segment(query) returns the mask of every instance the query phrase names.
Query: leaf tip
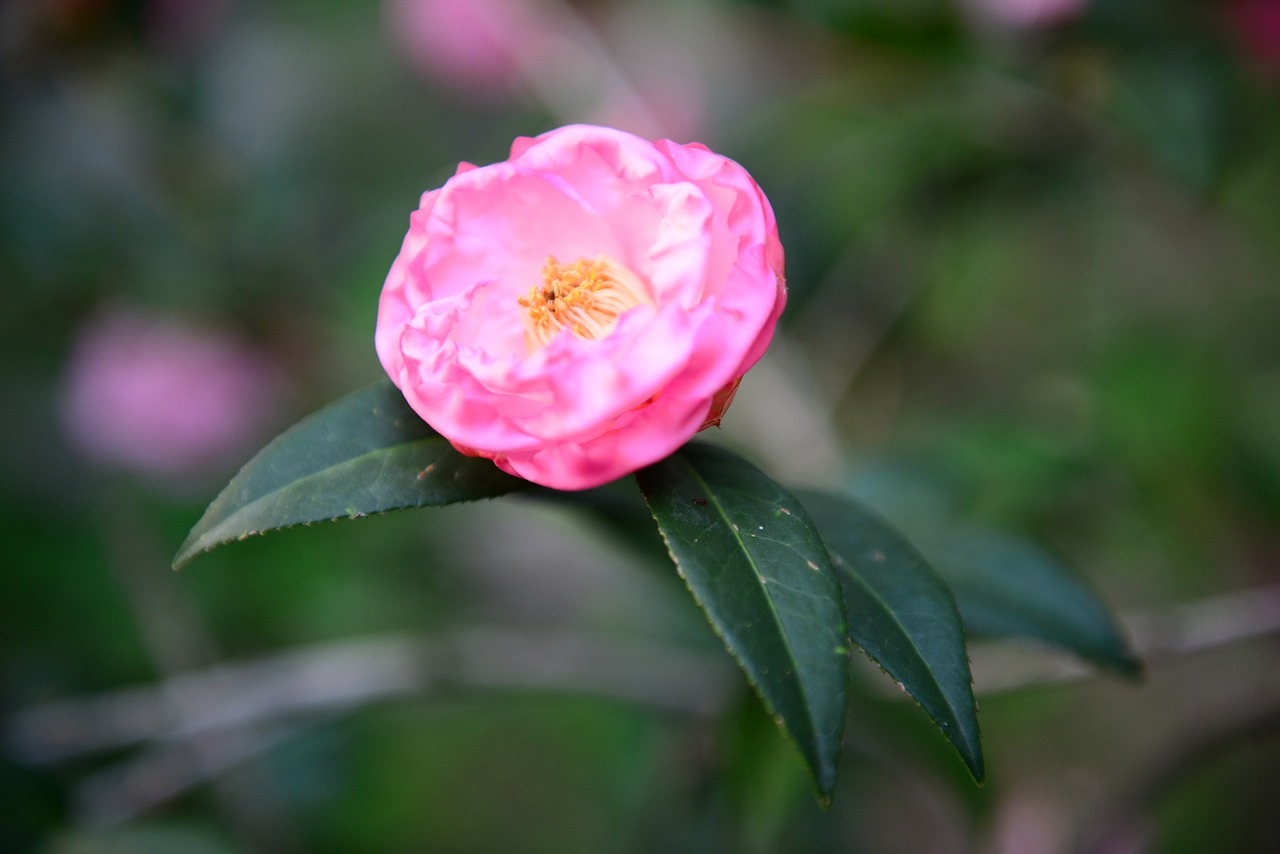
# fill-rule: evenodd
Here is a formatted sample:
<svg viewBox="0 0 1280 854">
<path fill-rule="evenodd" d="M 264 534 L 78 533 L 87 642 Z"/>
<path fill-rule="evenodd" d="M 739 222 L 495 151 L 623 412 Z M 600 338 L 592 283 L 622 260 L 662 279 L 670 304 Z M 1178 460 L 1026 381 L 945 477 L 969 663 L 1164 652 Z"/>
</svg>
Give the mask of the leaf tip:
<svg viewBox="0 0 1280 854">
<path fill-rule="evenodd" d="M 819 806 L 825 811 L 831 807 L 837 780 L 837 765 L 833 762 L 815 770 L 815 780 L 817 787 L 817 798 Z"/>
<path fill-rule="evenodd" d="M 226 541 L 211 538 L 208 521 L 210 514 L 210 509 L 206 509 L 205 513 L 192 528 L 177 550 L 171 562 L 172 569 L 176 572 L 183 570 L 199 557 L 222 544 Z"/>
<path fill-rule="evenodd" d="M 194 536 L 194 532 L 188 536 L 180 546 L 171 561 L 171 567 L 173 571 L 178 572 L 182 570 L 207 549 L 199 545 L 199 538 Z"/>
<path fill-rule="evenodd" d="M 981 736 L 979 732 L 974 732 L 971 739 L 967 738 L 957 739 L 944 729 L 944 733 L 955 749 L 976 785 L 980 787 L 985 784 L 986 778 L 985 759 L 981 743 Z"/>
</svg>

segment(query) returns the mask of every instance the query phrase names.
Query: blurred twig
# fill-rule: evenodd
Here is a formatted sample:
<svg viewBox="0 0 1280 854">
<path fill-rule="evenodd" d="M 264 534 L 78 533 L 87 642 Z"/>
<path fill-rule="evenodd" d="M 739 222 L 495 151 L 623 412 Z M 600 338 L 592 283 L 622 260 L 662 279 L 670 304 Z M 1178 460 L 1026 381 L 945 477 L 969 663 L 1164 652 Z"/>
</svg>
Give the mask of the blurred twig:
<svg viewBox="0 0 1280 854">
<path fill-rule="evenodd" d="M 1149 666 L 1249 640 L 1280 634 L 1280 585 L 1272 585 L 1206 599 L 1165 609 L 1128 615 L 1121 620 L 1137 655 Z M 1078 681 L 1096 673 L 1093 668 L 1068 655 L 1037 647 L 1029 649 L 1004 642 L 972 642 L 969 647 L 976 691 L 988 695 L 1032 686 Z"/>
<path fill-rule="evenodd" d="M 61 763 L 111 750 L 146 744 L 143 752 L 88 778 L 78 789 L 77 802 L 86 821 L 109 825 L 133 818 L 239 766 L 289 737 L 295 723 L 397 697 L 436 695 L 454 689 L 522 689 L 584 692 L 682 714 L 710 716 L 722 709 L 736 682 L 728 662 L 717 656 L 656 644 L 609 641 L 593 636 L 474 629 L 438 640 L 392 636 L 322 645 L 258 661 L 177 675 L 158 685 L 125 690 L 98 697 L 69 699 L 28 709 L 15 717 L 6 734 L 8 752 L 20 761 L 37 765 Z"/>
<path fill-rule="evenodd" d="M 79 784 L 74 793 L 75 810 L 81 821 L 92 827 L 112 827 L 146 814 L 168 803 L 185 792 L 202 784 L 209 784 L 240 796 L 260 791 L 262 787 L 257 785 L 244 794 L 225 777 L 230 771 L 246 768 L 248 763 L 296 733 L 292 726 L 276 726 L 247 731 L 236 729 L 209 734 L 178 742 L 159 742 L 148 746 L 137 754 L 91 775 Z M 258 850 L 281 850 L 282 845 L 292 846 L 291 837 L 283 841 L 277 832 L 265 837 L 260 829 L 252 841 Z"/>
<path fill-rule="evenodd" d="M 1120 851 L 1140 852 L 1148 849 L 1153 829 L 1151 812 L 1173 789 L 1211 761 L 1228 751 L 1280 733 L 1280 701 L 1260 708 L 1234 711 L 1232 717 L 1216 722 L 1201 731 L 1168 740 L 1171 748 L 1136 766 L 1137 770 L 1118 793 L 1108 798 L 1103 812 L 1081 826 L 1090 829 L 1075 850 L 1082 854 L 1109 854 Z"/>
<path fill-rule="evenodd" d="M 101 507 L 101 528 L 109 551 L 111 568 L 129 604 L 151 660 L 163 679 L 151 708 L 153 724 L 160 724 L 159 733 L 168 721 L 178 725 L 200 709 L 192 697 L 170 689 L 180 674 L 207 666 L 217 658 L 215 645 L 185 590 L 163 568 L 167 562 L 142 509 L 124 490 L 116 491 Z M 100 787 L 93 778 L 83 787 L 78 798 L 80 819 L 93 826 L 107 826 L 168 801 L 167 792 L 175 788 L 170 779 L 187 782 L 178 792 L 195 783 L 208 782 L 219 805 L 242 843 L 253 850 L 291 851 L 297 848 L 287 817 L 257 774 L 250 768 L 235 786 L 227 784 L 221 772 L 226 768 L 230 742 L 241 742 L 248 734 L 231 732 L 216 740 L 201 737 L 184 742 L 178 761 L 168 761 L 168 767 L 181 769 L 175 774 L 141 774 Z"/>
<path fill-rule="evenodd" d="M 630 130 L 655 139 L 667 135 L 661 121 L 628 78 L 610 49 L 580 12 L 563 0 L 550 0 L 544 7 L 544 16 L 554 32 L 559 33 L 566 41 L 559 48 L 570 55 L 561 57 L 561 66 L 547 62 L 544 57 L 532 57 L 521 64 L 520 72 L 530 92 L 551 114 L 564 123 L 585 121 L 600 112 L 601 102 L 608 95 L 624 103 L 630 119 Z M 588 94 L 583 91 L 582 82 L 588 82 L 598 90 Z"/>
<path fill-rule="evenodd" d="M 173 675 L 159 684 L 33 706 L 15 715 L 4 734 L 8 754 L 31 765 L 52 765 L 143 744 L 143 752 L 86 780 L 78 792 L 83 815 L 107 824 L 139 815 L 277 745 L 292 732 L 292 725 L 394 698 L 437 696 L 453 691 L 496 690 L 546 690 L 580 692 L 680 714 L 704 717 L 720 714 L 739 682 L 725 657 L 656 642 L 611 640 L 584 634 L 475 628 L 440 638 L 392 635 L 319 645 L 260 660 Z M 1138 653 L 1151 665 L 1280 632 L 1280 589 L 1279 585 L 1215 598 L 1159 612 L 1134 615 L 1125 620 Z M 1019 660 L 1002 655 L 1008 645 L 973 644 L 976 689 L 985 694 L 1084 678 L 1094 671 L 1075 662 L 1041 653 Z"/>
<path fill-rule="evenodd" d="M 437 640 L 395 635 L 324 644 L 256 661 L 178 675 L 158 685 L 134 688 L 90 698 L 74 698 L 32 707 L 14 717 L 5 736 L 9 753 L 28 764 L 54 764 L 155 739 L 176 741 L 215 731 L 266 725 L 299 716 L 332 713 L 395 697 L 436 694 L 449 689 L 549 689 L 585 692 L 673 712 L 703 716 L 717 713 L 733 685 L 730 667 L 718 657 L 659 644 L 605 640 L 594 636 L 474 629 Z M 184 715 L 174 720 L 168 713 L 176 697 Z"/>
</svg>

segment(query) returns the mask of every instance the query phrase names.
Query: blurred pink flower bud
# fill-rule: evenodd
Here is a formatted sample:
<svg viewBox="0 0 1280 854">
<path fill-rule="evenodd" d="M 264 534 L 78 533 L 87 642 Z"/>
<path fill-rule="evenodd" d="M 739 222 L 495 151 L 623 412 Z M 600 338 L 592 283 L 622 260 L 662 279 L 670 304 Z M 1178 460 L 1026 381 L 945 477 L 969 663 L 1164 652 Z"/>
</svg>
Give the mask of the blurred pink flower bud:
<svg viewBox="0 0 1280 854">
<path fill-rule="evenodd" d="M 136 311 L 115 309 L 91 318 L 80 331 L 73 346 L 63 388 L 63 422 L 70 439 L 86 455 L 106 467 L 128 470 L 147 476 L 172 479 L 210 473 L 236 464 L 268 427 L 282 383 L 274 365 L 260 353 L 225 333 L 192 327 L 176 320 L 152 318 Z"/>
<path fill-rule="evenodd" d="M 516 88 L 521 84 L 522 70 L 535 54 L 543 50 L 544 30 L 536 10 L 530 0 L 385 0 L 384 15 L 393 39 L 420 72 L 446 85 L 477 91 L 500 93 Z"/>
<path fill-rule="evenodd" d="M 416 412 L 464 453 L 487 457 L 509 473 L 558 489 L 586 489 L 615 479 L 668 456 L 699 430 L 719 422 L 741 377 L 764 354 L 785 302 L 783 254 L 772 209 L 757 184 L 740 165 L 697 144 L 652 142 L 614 129 L 576 124 L 513 143 L 510 160 L 479 168 L 465 163 L 442 188 L 425 193 L 382 291 L 375 339 L 380 361 Z"/>
<path fill-rule="evenodd" d="M 980 17 L 997 25 L 1013 29 L 1032 29 L 1059 25 L 1080 15 L 1089 6 L 1090 0 L 965 0 L 966 4 Z"/>
<path fill-rule="evenodd" d="M 1228 9 L 1237 38 L 1261 71 L 1269 76 L 1280 79 L 1280 0 L 1235 0 Z"/>
</svg>

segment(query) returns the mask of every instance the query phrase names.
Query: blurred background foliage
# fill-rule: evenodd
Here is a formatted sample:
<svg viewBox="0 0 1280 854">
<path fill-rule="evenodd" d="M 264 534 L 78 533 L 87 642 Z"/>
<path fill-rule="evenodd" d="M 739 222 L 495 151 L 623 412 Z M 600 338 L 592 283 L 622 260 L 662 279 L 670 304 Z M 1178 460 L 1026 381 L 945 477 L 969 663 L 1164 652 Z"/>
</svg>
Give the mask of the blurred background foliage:
<svg viewBox="0 0 1280 854">
<path fill-rule="evenodd" d="M 325 2 L 201 0 L 8 0 L 0 5 L 0 408 L 7 424 L 0 450 L 0 850 L 41 852 L 402 851 L 1273 851 L 1280 834 L 1273 798 L 1280 787 L 1280 602 L 1280 4 L 1272 0 L 544 0 Z M 420 193 L 443 182 L 458 162 L 501 160 L 511 139 L 571 121 L 604 121 L 642 134 L 700 141 L 744 163 L 774 201 L 786 250 L 791 301 L 776 348 L 746 381 L 722 433 L 785 481 L 852 488 L 911 531 L 954 517 L 1027 533 L 1069 558 L 1124 616 L 1151 662 L 1141 685 L 1098 676 L 1059 686 L 1047 651 L 974 650 L 990 783 L 975 790 L 926 718 L 870 672 L 855 700 L 836 804 L 824 815 L 812 802 L 798 760 L 755 704 L 649 536 L 623 543 L 592 521 L 520 498 L 275 535 L 213 554 L 175 577 L 167 560 L 203 507 L 254 448 L 300 415 L 380 376 L 371 338 L 378 292 Z M 229 664 L 210 701 L 245 695 L 246 719 L 201 735 L 174 728 L 206 707 L 158 694 L 154 718 L 94 700 Z M 488 654 L 407 688 L 346 656 L 364 640 L 411 638 Z M 151 323 L 176 342 L 218 340 L 250 361 L 248 393 L 208 403 L 206 369 L 147 341 Z M 282 715 L 247 689 L 245 662 L 280 660 L 315 649 L 332 665 Z M 524 636 L 649 655 L 626 674 L 634 693 L 606 690 Z M 76 377 L 115 358 L 84 342 L 123 316 L 133 323 L 119 372 L 89 382 L 128 406 L 79 402 Z M 229 430 L 193 451 L 197 407 L 215 406 Z M 139 358 L 160 378 L 138 392 Z"/>
</svg>

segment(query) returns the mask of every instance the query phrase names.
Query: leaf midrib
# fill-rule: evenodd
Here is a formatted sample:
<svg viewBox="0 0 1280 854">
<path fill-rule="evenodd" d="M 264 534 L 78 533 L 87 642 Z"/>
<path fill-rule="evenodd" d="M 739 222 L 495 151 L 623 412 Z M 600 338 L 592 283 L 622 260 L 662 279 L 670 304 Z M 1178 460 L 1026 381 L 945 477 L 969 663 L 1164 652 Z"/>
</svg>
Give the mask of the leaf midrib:
<svg viewBox="0 0 1280 854">
<path fill-rule="evenodd" d="M 760 568 L 747 546 L 740 530 L 735 529 L 733 523 L 717 496 L 692 462 L 682 453 L 681 460 L 690 470 L 698 483 L 713 505 L 746 556 L 755 574 L 758 589 L 763 590 L 765 585 L 758 582 L 762 575 Z M 799 663 L 794 653 L 794 649 L 781 625 L 781 619 L 771 597 L 765 594 L 763 598 L 773 618 L 773 623 L 781 638 L 791 664 L 792 673 L 800 673 Z M 813 706 L 807 692 L 803 688 L 803 683 L 797 679 L 795 683 L 801 687 L 799 691 L 803 707 L 810 723 L 810 736 L 815 753 L 821 758 L 821 745 L 818 743 Z"/>
<path fill-rule="evenodd" d="M 180 548 L 173 566 L 181 567 L 200 554 L 209 552 L 224 540 L 217 540 L 208 545 L 204 539 L 215 530 L 261 507 L 267 500 L 287 495 L 296 488 L 300 488 L 315 478 L 351 467 L 379 454 L 445 441 L 442 436 L 434 435 L 399 443 L 384 445 L 344 459 L 336 463 L 312 470 L 283 484 L 256 495 L 233 512 L 218 519 L 193 539 L 190 535 Z M 268 531 L 284 529 L 307 523 L 348 518 L 345 514 L 322 519 L 302 520 L 295 523 L 260 530 L 249 536 L 264 534 Z M 203 544 L 200 548 L 189 551 L 187 545 Z M 205 520 L 203 516 L 196 527 L 203 527 Z M 383 509 L 388 510 L 397 508 L 389 507 Z"/>
<path fill-rule="evenodd" d="M 860 576 L 848 576 L 866 590 L 899 629 L 904 637 L 908 639 L 911 650 L 915 653 L 918 663 L 923 664 L 931 682 L 940 694 L 956 728 L 961 734 L 965 730 L 955 708 L 947 698 L 947 692 L 912 635 L 878 591 Z M 962 623 L 954 598 L 950 598 L 948 604 L 959 625 Z M 977 745 L 971 743 L 966 733 L 963 738 L 970 750 L 978 757 Z M 876 657 L 876 662 L 887 670 L 890 666 Z"/>
</svg>

